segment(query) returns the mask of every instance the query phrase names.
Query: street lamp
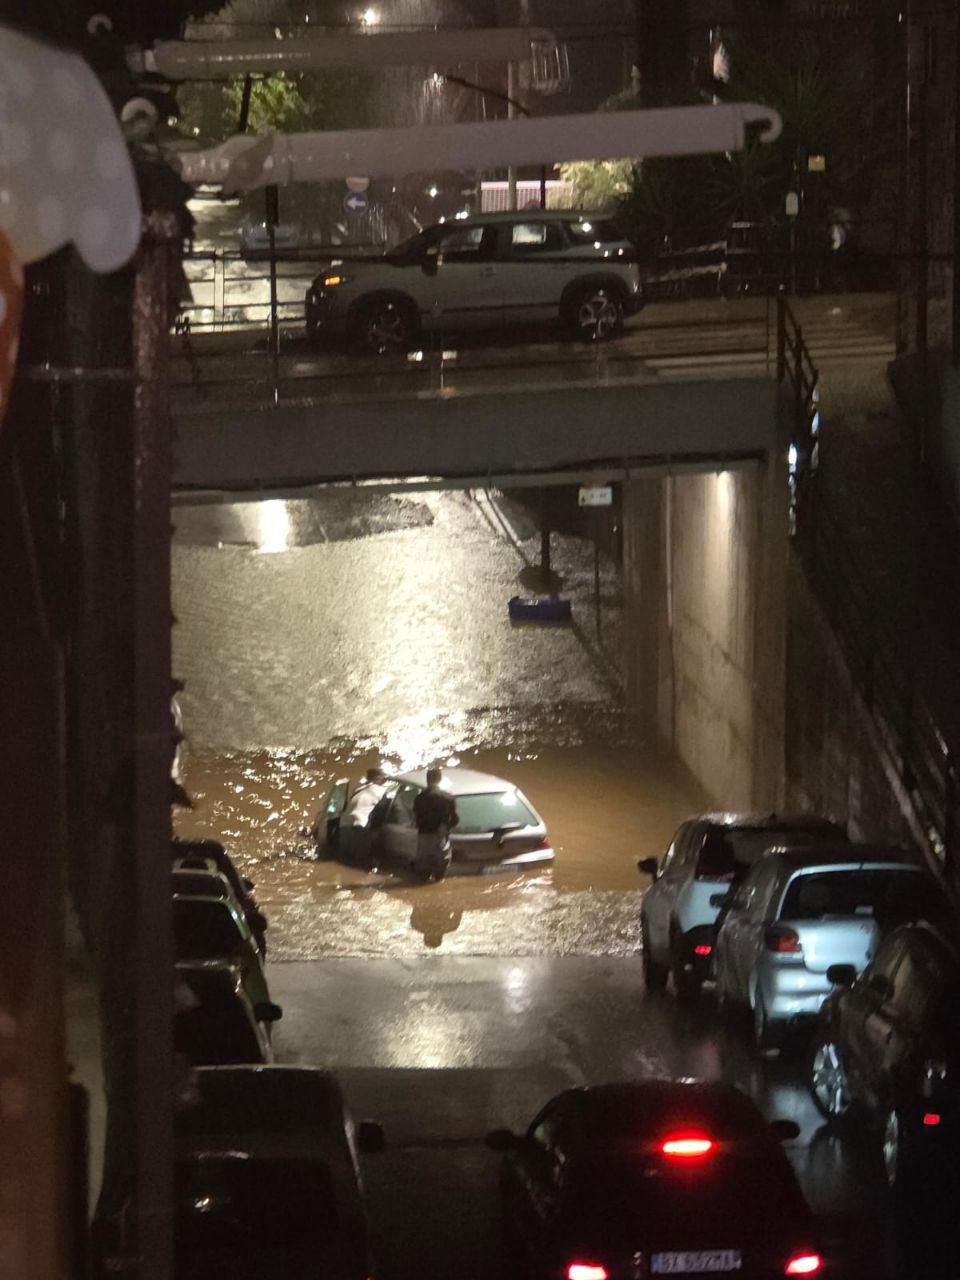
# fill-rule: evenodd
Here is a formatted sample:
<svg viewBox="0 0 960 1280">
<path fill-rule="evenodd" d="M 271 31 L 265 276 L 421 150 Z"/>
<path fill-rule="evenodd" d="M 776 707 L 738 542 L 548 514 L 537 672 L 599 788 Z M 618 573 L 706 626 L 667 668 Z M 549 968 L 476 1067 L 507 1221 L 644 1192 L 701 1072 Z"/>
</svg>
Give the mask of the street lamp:
<svg viewBox="0 0 960 1280">
<path fill-rule="evenodd" d="M 364 10 L 360 16 L 360 21 L 363 26 L 375 26 L 379 24 L 380 19 L 379 12 L 371 7 Z"/>
</svg>

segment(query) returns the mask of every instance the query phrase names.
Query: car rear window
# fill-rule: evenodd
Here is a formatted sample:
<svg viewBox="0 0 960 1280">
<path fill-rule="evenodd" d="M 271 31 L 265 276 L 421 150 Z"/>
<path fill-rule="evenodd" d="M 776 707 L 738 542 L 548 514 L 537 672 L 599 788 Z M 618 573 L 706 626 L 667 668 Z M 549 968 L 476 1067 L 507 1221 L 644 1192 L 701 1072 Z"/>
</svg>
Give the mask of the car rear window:
<svg viewBox="0 0 960 1280">
<path fill-rule="evenodd" d="M 479 834 L 494 831 L 518 822 L 521 826 L 536 825 L 538 820 L 530 808 L 516 792 L 512 791 L 466 795 L 455 798 L 460 821 L 455 831 L 459 834 Z"/>
<path fill-rule="evenodd" d="M 598 243 L 603 244 L 622 242 L 625 238 L 623 234 L 613 221 L 606 219 L 592 220 L 587 219 L 576 222 L 567 223 L 569 233 L 575 243 L 592 244 Z"/>
<path fill-rule="evenodd" d="M 698 858 L 697 878 L 733 878 L 745 872 L 763 857 L 772 848 L 786 846 L 807 845 L 817 843 L 817 837 L 806 828 L 740 828 L 712 828 L 708 830 Z"/>
<path fill-rule="evenodd" d="M 309 1159 L 248 1157 L 241 1153 L 234 1155 L 195 1156 L 178 1160 L 175 1171 L 176 1280 L 209 1280 L 215 1276 L 261 1277 L 271 1275 L 320 1277 L 327 1273 L 322 1263 L 324 1246 L 332 1242 L 337 1225 L 337 1209 L 333 1181 L 329 1169 L 321 1162 Z M 300 1256 L 311 1261 L 312 1271 L 296 1266 Z M 293 1262 L 292 1271 L 280 1263 L 278 1251 Z"/>
<path fill-rule="evenodd" d="M 942 900 L 935 883 L 919 871 L 904 867 L 895 869 L 857 870 L 822 870 L 800 873 L 790 881 L 781 906 L 779 918 L 787 920 L 820 920 L 830 916 L 873 916 L 886 928 L 916 919 L 939 920 L 945 915 Z"/>
<path fill-rule="evenodd" d="M 240 950 L 243 938 L 231 913 L 225 903 L 198 899 L 180 899 L 173 902 L 173 921 L 175 956 L 177 960 L 200 960 L 233 957 Z"/>
</svg>

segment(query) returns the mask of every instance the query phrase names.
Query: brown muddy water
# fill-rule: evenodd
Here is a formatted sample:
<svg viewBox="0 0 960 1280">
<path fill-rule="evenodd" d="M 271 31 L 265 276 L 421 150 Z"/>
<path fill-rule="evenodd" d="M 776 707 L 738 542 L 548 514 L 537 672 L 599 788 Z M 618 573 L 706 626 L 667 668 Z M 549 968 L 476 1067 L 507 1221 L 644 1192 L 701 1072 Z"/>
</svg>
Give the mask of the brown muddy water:
<svg viewBox="0 0 960 1280">
<path fill-rule="evenodd" d="M 636 871 L 636 858 L 662 850 L 679 821 L 706 803 L 686 774 L 637 737 L 622 706 L 617 666 L 621 639 L 618 572 L 612 563 L 601 566 L 601 634 L 595 626 L 592 548 L 578 539 L 554 535 L 554 564 L 574 605 L 575 628 L 515 627 L 505 613 L 539 542 L 524 509 L 500 495 L 437 493 L 401 497 L 350 493 L 319 500 L 177 509 L 174 552 L 175 672 L 184 681 L 185 782 L 195 808 L 176 814 L 177 833 L 221 838 L 251 877 L 270 920 L 272 958 L 423 954 L 425 950 L 474 955 L 627 954 L 637 949 L 637 907 L 646 882 Z M 318 859 L 300 829 L 312 823 L 332 781 L 380 762 L 395 771 L 433 762 L 484 769 L 517 783 L 545 818 L 558 857 L 550 870 L 501 876 L 454 877 L 436 886 Z"/>
</svg>

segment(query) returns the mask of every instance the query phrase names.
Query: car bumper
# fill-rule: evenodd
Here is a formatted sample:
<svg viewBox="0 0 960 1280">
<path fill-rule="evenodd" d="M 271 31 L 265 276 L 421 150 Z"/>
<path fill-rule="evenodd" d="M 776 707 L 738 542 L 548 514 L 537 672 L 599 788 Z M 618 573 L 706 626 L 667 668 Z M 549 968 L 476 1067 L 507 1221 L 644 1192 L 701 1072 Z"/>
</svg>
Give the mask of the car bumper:
<svg viewBox="0 0 960 1280">
<path fill-rule="evenodd" d="M 715 927 L 711 925 L 698 926 L 686 932 L 682 937 L 682 955 L 685 965 L 689 966 L 701 980 L 709 980 L 713 978 L 713 951 L 715 943 Z"/>
<path fill-rule="evenodd" d="M 344 336 L 347 331 L 347 322 L 346 313 L 339 301 L 330 295 L 310 289 L 305 297 L 305 322 L 308 333 L 335 336 Z"/>
<path fill-rule="evenodd" d="M 825 1000 L 834 989 L 824 974 L 809 971 L 804 966 L 772 968 L 760 975 L 758 985 L 763 994 L 766 1013 L 770 1022 L 787 1023 L 799 1023 L 816 1018 Z"/>
<path fill-rule="evenodd" d="M 555 851 L 551 848 L 534 850 L 503 859 L 487 861 L 467 858 L 454 851 L 448 875 L 492 875 L 542 867 L 551 864 L 555 858 Z"/>
</svg>

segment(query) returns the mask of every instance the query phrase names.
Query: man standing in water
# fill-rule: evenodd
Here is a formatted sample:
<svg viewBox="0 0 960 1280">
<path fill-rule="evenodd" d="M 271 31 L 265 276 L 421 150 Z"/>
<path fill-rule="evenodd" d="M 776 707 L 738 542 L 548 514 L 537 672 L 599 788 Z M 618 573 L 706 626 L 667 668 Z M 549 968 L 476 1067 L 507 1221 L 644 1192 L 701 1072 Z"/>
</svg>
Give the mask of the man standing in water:
<svg viewBox="0 0 960 1280">
<path fill-rule="evenodd" d="M 458 824 L 459 818 L 454 799 L 442 789 L 442 770 L 435 767 L 427 770 L 426 776 L 427 788 L 418 793 L 414 801 L 414 815 L 418 833 L 417 853 L 414 865 L 416 871 L 426 878 L 435 881 L 444 877 L 449 867 L 451 856 L 449 831 Z"/>
<path fill-rule="evenodd" d="M 370 861 L 370 846 L 372 834 L 368 824 L 373 810 L 385 794 L 386 773 L 381 767 L 367 769 L 365 778 L 353 793 L 340 820 L 339 837 L 339 850 L 345 862 L 359 866 L 368 866 Z"/>
</svg>

